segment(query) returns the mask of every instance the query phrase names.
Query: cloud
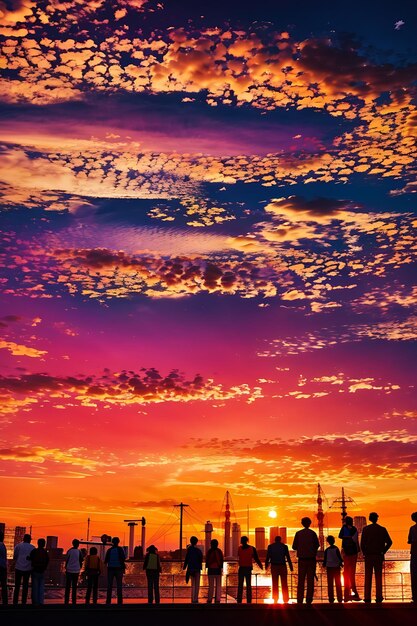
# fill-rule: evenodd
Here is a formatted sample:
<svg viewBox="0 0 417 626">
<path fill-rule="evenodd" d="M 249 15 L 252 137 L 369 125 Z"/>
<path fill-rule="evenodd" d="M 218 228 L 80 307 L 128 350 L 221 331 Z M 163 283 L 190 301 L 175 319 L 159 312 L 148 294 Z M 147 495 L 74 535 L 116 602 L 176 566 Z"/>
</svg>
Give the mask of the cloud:
<svg viewBox="0 0 417 626">
<path fill-rule="evenodd" d="M 0 448 L 0 460 L 5 461 L 9 461 L 38 464 L 43 464 L 51 461 L 58 464 L 66 464 L 78 466 L 88 470 L 94 470 L 102 464 L 98 461 L 83 455 L 88 451 L 84 448 L 75 448 L 66 450 L 62 450 L 58 448 L 46 448 L 42 446 L 26 444 L 7 448 Z"/>
<path fill-rule="evenodd" d="M 47 351 L 35 349 L 27 346 L 10 341 L 0 340 L 0 349 L 5 349 L 9 351 L 13 356 L 26 356 L 32 358 L 40 358 L 47 353 Z"/>
<path fill-rule="evenodd" d="M 23 404 L 30 410 L 31 403 L 46 406 L 59 401 L 63 408 L 74 405 L 95 408 L 99 406 L 115 407 L 138 406 L 171 402 L 213 401 L 242 400 L 251 403 L 262 397 L 261 387 L 251 387 L 245 383 L 227 388 L 211 379 L 203 379 L 199 374 L 189 381 L 179 370 L 174 370 L 163 377 L 156 368 L 144 369 L 139 373 L 123 371 L 116 374 L 105 373 L 101 376 L 54 376 L 46 373 L 24 374 L 17 377 L 0 376 L 0 402 L 9 413 L 18 412 Z"/>
<path fill-rule="evenodd" d="M 328 223 L 335 219 L 340 220 L 344 220 L 344 212 L 350 203 L 342 200 L 338 200 L 327 198 L 318 198 L 310 200 L 297 196 L 291 196 L 287 198 L 281 198 L 275 199 L 265 206 L 265 211 L 274 215 L 286 218 L 291 222 L 296 222 L 300 221 L 305 222 Z"/>
</svg>

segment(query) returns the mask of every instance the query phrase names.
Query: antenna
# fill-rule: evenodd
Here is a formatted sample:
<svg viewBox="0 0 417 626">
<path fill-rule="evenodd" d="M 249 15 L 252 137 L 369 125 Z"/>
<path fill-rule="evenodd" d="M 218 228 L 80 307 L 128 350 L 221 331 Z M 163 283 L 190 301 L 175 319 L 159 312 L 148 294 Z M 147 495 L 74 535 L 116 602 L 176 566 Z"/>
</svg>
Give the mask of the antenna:
<svg viewBox="0 0 417 626">
<path fill-rule="evenodd" d="M 340 506 L 336 507 L 341 510 L 342 523 L 344 522 L 345 518 L 347 515 L 347 503 L 351 503 L 356 505 L 356 503 L 352 498 L 345 495 L 345 492 L 343 486 L 342 489 L 342 494 L 340 498 L 336 498 L 333 502 L 329 508 L 333 508 L 335 504 Z"/>
<path fill-rule="evenodd" d="M 324 552 L 324 518 L 323 503 L 323 499 L 324 493 L 321 487 L 320 483 L 318 483 L 317 488 L 317 511 L 316 515 L 318 524 L 320 550 Z"/>
</svg>

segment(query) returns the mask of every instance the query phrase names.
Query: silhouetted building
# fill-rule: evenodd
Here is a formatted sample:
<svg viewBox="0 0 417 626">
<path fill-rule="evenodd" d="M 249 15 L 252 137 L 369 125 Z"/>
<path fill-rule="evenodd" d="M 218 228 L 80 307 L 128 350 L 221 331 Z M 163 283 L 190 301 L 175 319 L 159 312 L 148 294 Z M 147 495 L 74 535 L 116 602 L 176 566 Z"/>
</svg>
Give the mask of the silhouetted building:
<svg viewBox="0 0 417 626">
<path fill-rule="evenodd" d="M 255 528 L 255 546 L 257 551 L 264 551 L 265 549 L 265 528 L 263 527 L 259 527 Z"/>
<path fill-rule="evenodd" d="M 6 526 L 5 523 L 1 522 L 0 523 L 0 534 L 1 532 L 4 536 Z"/>
<path fill-rule="evenodd" d="M 4 542 L 7 552 L 7 558 L 13 558 L 14 551 L 14 547 L 19 543 L 23 541 L 23 537 L 26 531 L 26 527 L 21 526 L 11 527 L 5 526 L 4 533 Z"/>
<path fill-rule="evenodd" d="M 279 534 L 281 537 L 282 543 L 287 543 L 287 527 L 280 527 L 279 530 Z"/>
<path fill-rule="evenodd" d="M 353 519 L 354 526 L 357 528 L 359 539 L 360 540 L 363 528 L 367 525 L 365 516 L 355 516 Z"/>
<path fill-rule="evenodd" d="M 57 549 L 58 547 L 58 537 L 56 536 L 47 536 L 46 539 L 46 548 L 48 551 Z"/>
<path fill-rule="evenodd" d="M 280 528 L 277 526 L 273 526 L 275 527 L 270 527 L 269 534 L 269 543 L 272 544 L 274 543 L 275 539 L 275 537 L 280 535 Z"/>
<path fill-rule="evenodd" d="M 240 544 L 241 536 L 241 529 L 240 524 L 236 523 L 232 523 L 232 555 L 233 557 L 237 557 L 238 553 L 238 549 Z"/>
</svg>

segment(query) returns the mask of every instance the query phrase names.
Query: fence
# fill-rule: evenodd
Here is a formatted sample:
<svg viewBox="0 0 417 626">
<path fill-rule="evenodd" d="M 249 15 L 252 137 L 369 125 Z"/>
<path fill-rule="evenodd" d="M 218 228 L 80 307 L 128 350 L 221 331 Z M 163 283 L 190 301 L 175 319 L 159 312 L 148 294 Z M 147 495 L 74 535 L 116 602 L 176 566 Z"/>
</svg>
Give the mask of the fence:
<svg viewBox="0 0 417 626">
<path fill-rule="evenodd" d="M 386 601 L 405 602 L 411 602 L 411 584 L 409 572 L 404 571 L 404 562 L 395 562 L 391 561 L 385 563 L 383 575 L 383 593 Z M 170 574 L 160 574 L 160 585 L 161 601 L 166 603 L 183 602 L 189 602 L 191 593 L 190 586 L 186 584 L 184 574 L 179 572 Z M 265 604 L 272 601 L 271 577 L 268 572 L 260 572 L 252 573 L 252 581 L 253 603 Z M 124 576 L 123 594 L 124 598 L 133 601 L 142 601 L 147 599 L 147 585 L 145 573 L 134 577 Z M 235 603 L 237 595 L 237 573 L 223 574 L 222 583 L 222 603 Z M 325 572 L 318 565 L 314 602 L 327 602 L 327 580 Z M 45 591 L 45 596 L 48 601 L 63 602 L 64 588 L 62 581 L 56 584 L 46 584 Z M 288 582 L 290 602 L 296 600 L 297 576 L 296 570 L 294 573 L 288 572 Z M 200 602 L 206 601 L 208 589 L 208 574 L 201 574 Z M 86 585 L 81 576 L 78 588 L 78 598 L 82 602 L 85 596 Z M 364 576 L 363 571 L 359 571 L 356 576 L 356 582 L 360 594 L 362 594 L 364 582 Z M 99 599 L 105 598 L 106 592 L 106 579 L 102 576 L 99 591 Z M 12 596 L 14 583 L 12 575 L 9 580 L 9 592 Z M 245 589 L 243 598 L 245 602 L 246 593 Z"/>
</svg>

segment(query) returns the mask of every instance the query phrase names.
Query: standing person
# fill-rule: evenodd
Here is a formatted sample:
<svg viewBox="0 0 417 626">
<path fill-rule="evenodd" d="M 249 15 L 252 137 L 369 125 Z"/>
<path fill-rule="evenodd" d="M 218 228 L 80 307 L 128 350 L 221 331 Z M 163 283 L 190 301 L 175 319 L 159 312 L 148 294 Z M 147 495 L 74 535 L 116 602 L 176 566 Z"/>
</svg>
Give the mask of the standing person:
<svg viewBox="0 0 417 626">
<path fill-rule="evenodd" d="M 376 600 L 379 603 L 383 601 L 382 588 L 382 578 L 384 555 L 388 551 L 392 544 L 392 540 L 389 535 L 387 529 L 377 523 L 379 517 L 376 512 L 371 512 L 369 516 L 371 523 L 363 528 L 361 539 L 361 549 L 363 553 L 365 561 L 365 569 L 364 602 L 371 603 L 372 579 L 373 572 L 375 572 Z"/>
<path fill-rule="evenodd" d="M 207 603 L 212 603 L 215 587 L 215 603 L 221 603 L 222 585 L 222 575 L 224 559 L 222 550 L 218 546 L 218 541 L 212 538 L 210 546 L 211 546 L 206 555 L 206 565 L 208 576 L 208 596 Z"/>
<path fill-rule="evenodd" d="M 417 603 L 417 512 L 413 512 L 411 516 L 412 521 L 415 521 L 414 525 L 410 527 L 408 537 L 408 544 L 410 544 L 410 566 L 411 582 L 412 598 L 412 602 Z"/>
<path fill-rule="evenodd" d="M 93 604 L 97 604 L 98 596 L 98 587 L 99 577 L 102 572 L 102 562 L 100 558 L 96 547 L 91 547 L 90 552 L 85 558 L 84 569 L 87 581 L 87 588 L 85 600 L 86 604 L 89 604 L 92 592 L 93 598 Z"/>
<path fill-rule="evenodd" d="M 186 568 L 186 581 L 191 580 L 191 599 L 192 603 L 198 603 L 201 573 L 203 556 L 201 551 L 197 546 L 198 538 L 193 535 L 190 539 L 190 544 L 187 548 L 186 554 L 183 567 L 184 571 Z"/>
<path fill-rule="evenodd" d="M 0 581 L 2 601 L 3 605 L 8 605 L 8 598 L 7 575 L 7 551 L 6 547 L 4 543 L 4 533 L 0 531 Z"/>
<path fill-rule="evenodd" d="M 157 553 L 157 549 L 153 544 L 146 549 L 147 553 L 144 560 L 143 568 L 146 572 L 148 587 L 148 603 L 152 604 L 154 598 L 156 604 L 160 604 L 159 579 L 162 569 L 159 555 Z"/>
<path fill-rule="evenodd" d="M 20 587 L 22 584 L 22 604 L 26 604 L 30 577 L 32 568 L 31 563 L 28 559 L 30 553 L 36 548 L 31 542 L 31 534 L 25 534 L 22 542 L 16 545 L 14 549 L 15 573 L 15 585 L 13 597 L 13 603 L 15 606 L 18 602 Z"/>
<path fill-rule="evenodd" d="M 336 588 L 336 594 L 338 602 L 342 603 L 341 569 L 343 562 L 339 548 L 335 544 L 335 536 L 329 535 L 326 540 L 329 545 L 324 552 L 323 567 L 326 568 L 327 577 L 328 597 L 330 603 L 334 603 L 334 585 Z"/>
<path fill-rule="evenodd" d="M 120 540 L 118 537 L 113 537 L 112 542 L 112 547 L 107 550 L 105 557 L 105 562 L 108 567 L 108 580 L 106 604 L 111 604 L 113 581 L 114 577 L 116 579 L 117 593 L 117 604 L 122 604 L 123 602 L 122 587 L 123 575 L 125 571 L 125 554 L 123 549 L 119 546 Z"/>
<path fill-rule="evenodd" d="M 263 566 L 259 558 L 256 548 L 250 545 L 248 542 L 249 541 L 247 536 L 241 536 L 241 544 L 238 549 L 238 561 L 239 565 L 238 572 L 238 580 L 237 603 L 242 603 L 244 581 L 246 581 L 246 597 L 247 603 L 252 603 L 252 593 L 251 578 L 253 566 L 253 562 L 256 562 L 259 567 L 263 570 Z"/>
<path fill-rule="evenodd" d="M 45 573 L 49 563 L 49 554 L 45 548 L 46 542 L 44 538 L 40 538 L 37 542 L 38 547 L 33 550 L 28 557 L 32 566 L 32 603 L 35 605 L 44 605 Z"/>
<path fill-rule="evenodd" d="M 72 590 L 71 598 L 72 600 L 72 604 L 76 604 L 77 598 L 77 586 L 83 560 L 83 556 L 81 550 L 79 550 L 79 539 L 73 539 L 72 544 L 72 548 L 69 549 L 66 555 L 65 565 L 66 575 L 65 596 L 64 600 L 65 604 L 69 603 L 70 590 Z"/>
<path fill-rule="evenodd" d="M 339 533 L 339 538 L 342 539 L 342 554 L 344 565 L 344 601 L 348 602 L 352 600 L 361 601 L 356 587 L 356 582 L 355 578 L 356 574 L 356 568 L 359 550 L 359 542 L 357 529 L 353 524 L 353 519 L 349 516 L 345 516 L 344 523 Z"/>
<path fill-rule="evenodd" d="M 297 604 L 302 604 L 304 599 L 305 581 L 307 581 L 306 601 L 307 605 L 312 603 L 314 594 L 314 581 L 316 569 L 316 559 L 319 546 L 319 541 L 316 533 L 310 529 L 311 519 L 306 516 L 300 520 L 303 528 L 295 533 L 292 549 L 297 551 L 298 565 Z"/>
<path fill-rule="evenodd" d="M 272 590 L 273 600 L 276 604 L 278 602 L 279 578 L 281 579 L 281 584 L 283 600 L 284 603 L 288 603 L 289 597 L 287 575 L 287 561 L 291 572 L 293 571 L 293 567 L 288 548 L 288 546 L 282 542 L 281 536 L 276 536 L 273 544 L 268 545 L 265 565 L 265 569 L 267 569 L 271 563 Z"/>
</svg>

